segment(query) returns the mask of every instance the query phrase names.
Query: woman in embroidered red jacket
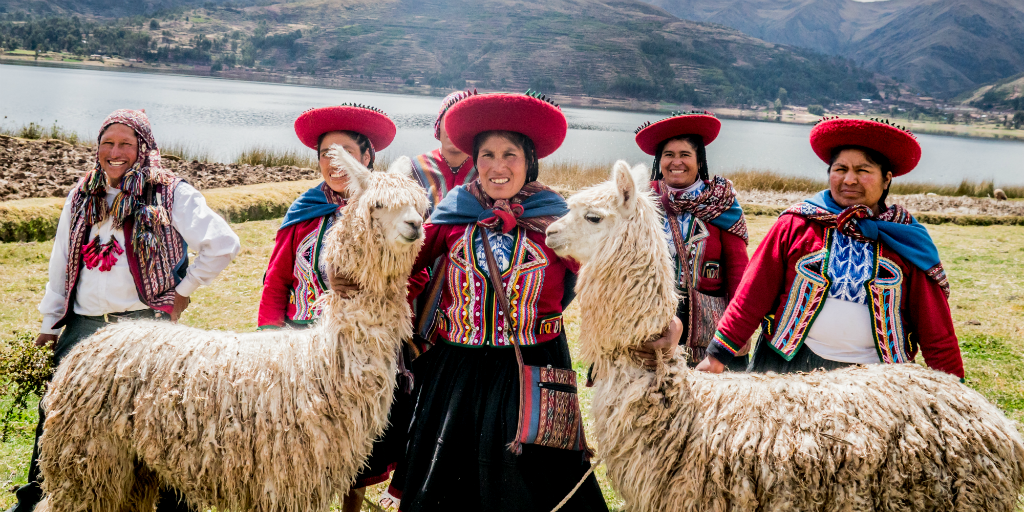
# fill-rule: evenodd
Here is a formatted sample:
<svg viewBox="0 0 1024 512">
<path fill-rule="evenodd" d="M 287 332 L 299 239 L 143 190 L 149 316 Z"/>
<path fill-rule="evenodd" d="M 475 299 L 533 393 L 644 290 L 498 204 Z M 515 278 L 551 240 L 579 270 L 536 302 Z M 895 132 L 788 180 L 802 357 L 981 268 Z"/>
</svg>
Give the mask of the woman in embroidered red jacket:
<svg viewBox="0 0 1024 512">
<path fill-rule="evenodd" d="M 388 147 L 396 133 L 396 126 L 384 113 L 370 107 L 349 104 L 308 110 L 295 121 L 295 131 L 302 143 L 318 152 L 320 170 L 324 181 L 304 193 L 291 205 L 279 230 L 265 276 L 258 316 L 259 329 L 285 327 L 303 328 L 310 326 L 320 314 L 315 301 L 330 288 L 325 266 L 320 259 L 321 244 L 346 202 L 347 175 L 333 168 L 328 152 L 334 147 L 340 147 L 372 169 L 376 151 Z M 366 486 L 387 480 L 404 448 L 404 428 L 411 405 L 408 395 L 396 392 L 390 419 L 392 424 L 401 426 L 396 429 L 388 428 L 380 440 L 376 441 L 366 467 L 359 474 L 351 492 L 344 498 L 343 511 L 358 511 L 361 507 Z"/>
<path fill-rule="evenodd" d="M 415 361 L 416 409 L 405 456 L 388 491 L 401 500 L 400 511 L 465 510 L 550 511 L 587 472 L 583 451 L 526 444 L 518 455 L 509 450 L 519 424 L 519 368 L 511 339 L 518 340 L 525 365 L 564 369 L 572 367 L 562 323 L 565 277 L 578 271 L 577 262 L 560 258 L 544 243 L 547 224 L 568 211 L 562 197 L 537 181 L 537 160 L 552 153 L 563 142 L 568 125 L 558 107 L 534 96 L 515 94 L 473 95 L 456 103 L 446 115 L 446 127 L 453 142 L 477 162 L 478 179 L 452 190 L 437 206 L 425 228 L 426 239 L 413 271 L 428 267 L 439 257 L 446 258 L 446 283 L 437 316 L 438 343 Z M 597 483 L 591 474 L 563 510 L 607 510 Z M 497 271 L 510 303 L 510 337 L 506 330 L 507 319 L 491 284 L 483 236 L 492 248 Z"/>
<path fill-rule="evenodd" d="M 735 298 L 726 311 L 705 360 L 697 368 L 716 373 L 739 351 L 761 322 L 762 332 L 750 364 L 753 371 L 787 372 L 837 368 L 853 364 L 912 362 L 919 350 L 930 367 L 964 378 L 963 365 L 947 300 L 949 289 L 938 253 L 925 228 L 900 205 L 884 206 L 891 179 L 911 171 L 920 159 L 920 146 L 910 133 L 886 123 L 836 118 L 819 123 L 811 133 L 811 144 L 817 155 L 829 164 L 830 189 L 785 211 L 756 250 Z"/>
<path fill-rule="evenodd" d="M 722 123 L 707 111 L 693 111 L 689 113 L 677 113 L 653 124 L 647 123 L 636 130 L 636 142 L 643 151 L 655 156 L 651 177 L 652 191 L 657 194 L 666 213 L 665 232 L 670 252 L 675 262 L 681 300 L 676 313 L 684 330 L 681 341 L 689 347 L 688 364 L 695 365 L 701 361 L 726 304 L 734 296 L 748 262 L 746 222 L 731 183 L 720 175 L 710 179 L 705 147 L 717 138 Z M 735 357 L 729 367 L 741 372 L 746 369 L 745 357 Z M 687 259 L 680 261 L 680 253 L 687 254 Z"/>
</svg>

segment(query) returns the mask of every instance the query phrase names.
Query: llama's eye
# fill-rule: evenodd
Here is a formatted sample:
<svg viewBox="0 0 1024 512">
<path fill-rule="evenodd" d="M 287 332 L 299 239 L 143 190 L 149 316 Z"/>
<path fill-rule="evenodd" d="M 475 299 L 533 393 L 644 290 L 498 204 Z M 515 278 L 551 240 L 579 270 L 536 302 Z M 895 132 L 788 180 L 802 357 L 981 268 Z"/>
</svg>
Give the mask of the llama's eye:
<svg viewBox="0 0 1024 512">
<path fill-rule="evenodd" d="M 377 209 L 381 209 L 383 208 L 383 204 L 381 202 L 377 202 L 374 204 L 374 208 Z"/>
<path fill-rule="evenodd" d="M 600 223 L 602 219 L 601 217 L 595 214 L 588 214 L 584 217 L 590 222 L 596 224 Z"/>
</svg>

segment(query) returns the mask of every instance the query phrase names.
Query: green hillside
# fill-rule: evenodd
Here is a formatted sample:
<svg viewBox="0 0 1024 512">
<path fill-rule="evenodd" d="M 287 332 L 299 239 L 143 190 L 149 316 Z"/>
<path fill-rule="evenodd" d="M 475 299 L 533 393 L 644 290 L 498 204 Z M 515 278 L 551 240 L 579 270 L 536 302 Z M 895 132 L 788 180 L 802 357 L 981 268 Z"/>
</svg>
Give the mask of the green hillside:
<svg viewBox="0 0 1024 512">
<path fill-rule="evenodd" d="M 844 59 L 765 42 L 720 25 L 684 21 L 646 3 L 634 0 L 554 0 L 542 3 L 511 0 L 382 0 L 302 0 L 258 6 L 213 5 L 195 9 L 180 5 L 169 11 L 114 20 L 98 17 L 43 17 L 9 9 L 0 25 L 0 46 L 113 54 L 150 61 L 204 64 L 224 70 L 238 66 L 321 77 L 343 76 L 447 88 L 534 89 L 565 94 L 662 100 L 674 103 L 764 105 L 779 97 L 781 88 L 791 104 L 824 104 L 873 96 L 877 91 L 873 76 Z"/>
</svg>

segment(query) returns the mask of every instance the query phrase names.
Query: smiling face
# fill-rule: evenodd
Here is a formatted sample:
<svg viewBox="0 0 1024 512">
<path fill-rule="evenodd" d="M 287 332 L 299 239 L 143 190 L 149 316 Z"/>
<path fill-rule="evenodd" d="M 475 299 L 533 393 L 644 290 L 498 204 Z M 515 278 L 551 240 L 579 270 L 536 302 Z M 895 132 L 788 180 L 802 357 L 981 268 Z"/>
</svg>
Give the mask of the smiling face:
<svg viewBox="0 0 1024 512">
<path fill-rule="evenodd" d="M 883 193 L 888 187 L 892 179 L 891 173 L 883 174 L 882 167 L 868 158 L 864 151 L 850 148 L 842 150 L 834 159 L 829 171 L 830 190 L 833 198 L 841 207 L 846 208 L 859 204 L 867 206 L 877 214 L 881 212 L 879 202 Z"/>
<path fill-rule="evenodd" d="M 108 184 L 113 187 L 119 187 L 122 179 L 126 172 L 134 166 L 138 158 L 138 139 L 134 130 L 124 124 L 114 123 L 105 129 L 100 139 L 98 153 L 100 166 L 106 176 Z"/>
<path fill-rule="evenodd" d="M 477 157 L 476 164 L 482 189 L 490 197 L 495 200 L 512 198 L 520 191 L 526 182 L 527 164 L 524 149 L 500 134 L 491 134 L 481 143 Z"/>
<path fill-rule="evenodd" d="M 675 139 L 668 142 L 661 151 L 660 158 L 660 169 L 666 183 L 672 188 L 685 188 L 691 186 L 699 177 L 699 164 L 696 150 L 688 140 Z"/>
<path fill-rule="evenodd" d="M 369 164 L 370 158 L 369 152 L 362 152 L 357 140 L 345 132 L 335 131 L 324 135 L 320 143 L 319 156 L 319 167 L 324 180 L 330 188 L 336 192 L 344 194 L 350 178 L 345 172 L 334 167 L 329 152 L 336 144 L 359 161 L 365 166 Z"/>
</svg>

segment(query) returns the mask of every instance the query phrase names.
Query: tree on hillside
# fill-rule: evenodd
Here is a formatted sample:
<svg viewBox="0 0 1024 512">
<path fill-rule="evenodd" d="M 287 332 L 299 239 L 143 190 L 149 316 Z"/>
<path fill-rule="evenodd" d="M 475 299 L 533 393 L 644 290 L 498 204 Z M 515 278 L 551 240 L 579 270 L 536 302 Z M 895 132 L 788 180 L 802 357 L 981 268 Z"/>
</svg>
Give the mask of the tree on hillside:
<svg viewBox="0 0 1024 512">
<path fill-rule="evenodd" d="M 777 94 L 777 99 L 784 105 L 789 103 L 788 92 L 785 88 L 780 87 Z"/>
<path fill-rule="evenodd" d="M 1024 111 L 1016 111 L 1012 119 L 1012 124 L 1015 129 L 1020 129 L 1023 124 L 1024 126 Z"/>
<path fill-rule="evenodd" d="M 783 109 L 783 104 L 781 100 L 777 98 L 774 103 L 774 108 L 777 114 L 777 115 L 781 115 L 782 107 Z"/>
</svg>

